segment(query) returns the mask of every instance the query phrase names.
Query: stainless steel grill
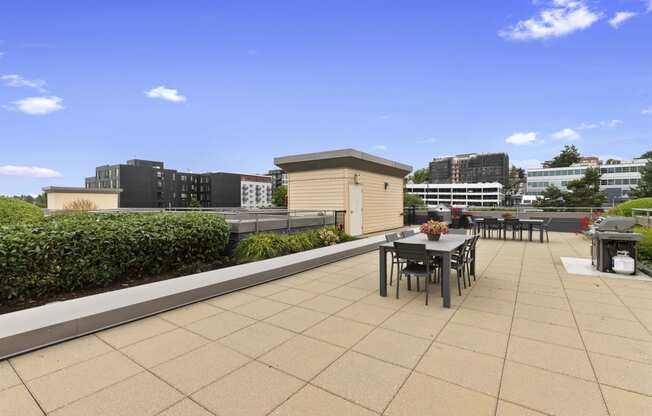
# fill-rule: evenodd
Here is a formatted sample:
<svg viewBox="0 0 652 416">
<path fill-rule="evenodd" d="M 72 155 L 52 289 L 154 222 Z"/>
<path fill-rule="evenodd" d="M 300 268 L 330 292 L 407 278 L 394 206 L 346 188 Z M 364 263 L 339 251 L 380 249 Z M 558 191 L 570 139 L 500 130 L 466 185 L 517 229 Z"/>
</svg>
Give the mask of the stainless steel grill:
<svg viewBox="0 0 652 416">
<path fill-rule="evenodd" d="M 592 263 L 597 270 L 603 272 L 613 272 L 613 257 L 617 255 L 619 251 L 627 251 L 628 255 L 637 261 L 638 253 L 638 246 L 641 239 L 641 235 L 630 231 L 635 224 L 635 219 L 627 217 L 606 217 L 596 222 L 592 238 L 591 255 L 592 253 Z"/>
</svg>

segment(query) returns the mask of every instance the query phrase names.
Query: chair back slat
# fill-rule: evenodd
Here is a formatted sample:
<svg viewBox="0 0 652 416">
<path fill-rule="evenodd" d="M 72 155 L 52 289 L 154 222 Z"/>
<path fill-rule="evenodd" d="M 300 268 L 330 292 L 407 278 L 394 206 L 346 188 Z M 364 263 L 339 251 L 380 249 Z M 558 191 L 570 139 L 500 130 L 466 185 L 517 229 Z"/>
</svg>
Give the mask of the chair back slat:
<svg viewBox="0 0 652 416">
<path fill-rule="evenodd" d="M 385 237 L 387 242 L 391 242 L 395 241 L 399 239 L 399 237 L 397 233 L 389 233 L 391 234 L 386 234 Z"/>
<path fill-rule="evenodd" d="M 397 241 L 393 243 L 398 258 L 404 260 L 422 262 L 427 262 L 428 256 L 425 244 L 402 243 Z"/>
<path fill-rule="evenodd" d="M 486 226 L 487 225 L 497 225 L 498 223 L 498 219 L 496 218 L 485 218 L 484 222 Z"/>
</svg>

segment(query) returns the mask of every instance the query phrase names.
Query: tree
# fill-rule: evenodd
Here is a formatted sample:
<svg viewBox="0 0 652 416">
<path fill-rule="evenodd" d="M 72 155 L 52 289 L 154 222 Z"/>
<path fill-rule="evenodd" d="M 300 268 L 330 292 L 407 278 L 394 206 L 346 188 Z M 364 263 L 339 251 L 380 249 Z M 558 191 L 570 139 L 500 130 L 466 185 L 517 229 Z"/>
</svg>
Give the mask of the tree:
<svg viewBox="0 0 652 416">
<path fill-rule="evenodd" d="M 275 206 L 280 207 L 287 207 L 287 187 L 286 185 L 282 185 L 277 187 L 274 191 L 272 195 L 272 202 Z"/>
<path fill-rule="evenodd" d="M 559 188 L 554 185 L 548 185 L 541 195 L 542 199 L 537 200 L 534 205 L 543 207 L 552 206 L 558 207 L 560 206 L 564 206 L 564 194 Z"/>
<path fill-rule="evenodd" d="M 606 161 L 607 166 L 608 165 L 613 165 L 620 164 L 621 162 L 620 160 L 611 158 Z"/>
<path fill-rule="evenodd" d="M 554 168 L 559 167 L 567 167 L 579 162 L 581 158 L 580 152 L 575 145 L 565 145 L 563 150 L 557 156 L 553 158 L 548 167 Z"/>
<path fill-rule="evenodd" d="M 652 157 L 648 159 L 648 160 L 642 171 L 640 172 L 641 176 L 640 181 L 637 187 L 630 189 L 629 194 L 630 198 L 635 198 L 652 197 Z"/>
<path fill-rule="evenodd" d="M 414 171 L 414 174 L 408 176 L 408 181 L 412 181 L 414 183 L 428 183 L 430 180 L 430 170 L 427 168 L 422 168 Z"/>
<path fill-rule="evenodd" d="M 45 208 L 47 207 L 47 195 L 44 193 L 40 193 L 34 200 L 34 204 L 38 206 L 38 207 Z"/>
<path fill-rule="evenodd" d="M 418 195 L 408 193 L 404 193 L 404 207 L 408 207 L 412 206 L 419 207 L 424 207 L 425 203 L 423 199 Z"/>
<path fill-rule="evenodd" d="M 506 191 L 508 195 L 514 195 L 518 193 L 520 189 L 522 184 L 526 182 L 525 173 L 524 169 L 514 166 L 512 166 L 509 173 L 509 181 L 508 186 Z"/>
<path fill-rule="evenodd" d="M 651 150 L 642 154 L 639 158 L 642 159 L 652 159 L 652 150 Z"/>
<path fill-rule="evenodd" d="M 567 206 L 578 207 L 599 207 L 606 201 L 607 197 L 600 189 L 600 180 L 601 174 L 598 169 L 588 168 L 582 178 L 568 182 L 567 187 L 570 192 L 564 192 L 564 197 Z"/>
<path fill-rule="evenodd" d="M 197 200 L 196 199 L 192 199 L 190 202 L 189 206 L 193 208 L 200 208 L 202 207 L 201 203 Z"/>
</svg>

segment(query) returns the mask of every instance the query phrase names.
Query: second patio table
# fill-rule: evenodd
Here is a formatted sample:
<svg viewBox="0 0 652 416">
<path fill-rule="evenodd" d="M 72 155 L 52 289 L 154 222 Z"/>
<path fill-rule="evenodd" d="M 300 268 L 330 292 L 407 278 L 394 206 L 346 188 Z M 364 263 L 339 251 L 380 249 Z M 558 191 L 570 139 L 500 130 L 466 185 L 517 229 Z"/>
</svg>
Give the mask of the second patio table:
<svg viewBox="0 0 652 416">
<path fill-rule="evenodd" d="M 427 252 L 434 257 L 441 257 L 442 261 L 442 276 L 443 306 L 450 309 L 450 284 L 451 254 L 460 248 L 466 240 L 472 239 L 474 235 L 460 235 L 450 234 L 442 235 L 438 241 L 430 241 L 425 234 L 416 234 L 416 235 L 398 240 L 405 243 L 425 244 Z M 379 278 L 380 292 L 380 296 L 387 297 L 387 251 L 394 251 L 393 241 L 379 245 L 379 258 L 380 274 Z M 471 258 L 472 260 L 470 266 L 471 270 L 471 274 L 475 274 L 475 253 L 473 249 Z"/>
<path fill-rule="evenodd" d="M 517 219 L 521 224 L 525 224 L 528 228 L 528 237 L 529 241 L 532 241 L 533 233 L 533 229 L 534 225 L 539 225 L 539 237 L 540 243 L 543 243 L 544 231 L 543 227 L 541 226 L 545 221 L 542 219 Z M 485 218 L 473 218 L 475 224 L 475 228 L 474 232 L 479 233 L 479 226 L 484 223 Z M 503 239 L 506 239 L 505 235 L 506 233 L 505 227 L 505 223 L 503 218 L 498 218 L 497 220 L 501 225 L 501 229 L 503 232 Z"/>
</svg>

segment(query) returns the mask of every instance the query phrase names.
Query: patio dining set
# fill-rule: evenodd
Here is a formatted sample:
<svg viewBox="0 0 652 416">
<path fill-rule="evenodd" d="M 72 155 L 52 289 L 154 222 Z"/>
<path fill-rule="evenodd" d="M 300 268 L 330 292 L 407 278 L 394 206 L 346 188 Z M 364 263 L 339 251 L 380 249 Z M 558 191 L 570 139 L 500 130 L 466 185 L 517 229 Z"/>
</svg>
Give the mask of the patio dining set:
<svg viewBox="0 0 652 416">
<path fill-rule="evenodd" d="M 421 290 L 421 283 L 426 293 L 425 302 L 427 306 L 429 299 L 429 285 L 439 283 L 444 307 L 450 308 L 450 270 L 456 270 L 458 292 L 461 297 L 461 288 L 472 285 L 471 276 L 475 282 L 476 245 L 480 236 L 476 234 L 466 234 L 466 230 L 455 230 L 451 233 L 443 235 L 437 240 L 431 240 L 424 234 L 409 230 L 398 234 L 386 234 L 386 242 L 379 246 L 380 286 L 380 296 L 387 296 L 387 286 L 394 284 L 394 274 L 396 269 L 396 297 L 399 298 L 399 284 L 401 279 L 406 278 L 408 291 L 412 289 L 412 277 L 416 280 L 417 291 Z M 391 256 L 389 283 L 387 277 L 387 253 Z"/>
<path fill-rule="evenodd" d="M 539 242 L 544 243 L 544 233 L 548 243 L 549 239 L 548 234 L 552 218 L 543 219 L 535 218 L 493 218 L 469 217 L 468 221 L 474 233 L 482 236 L 482 238 L 493 238 L 494 234 L 500 239 L 506 240 L 508 233 L 511 233 L 511 237 L 514 241 L 518 237 L 519 240 L 523 240 L 524 232 L 527 232 L 527 239 L 532 242 L 534 232 L 538 230 L 539 236 Z"/>
</svg>

